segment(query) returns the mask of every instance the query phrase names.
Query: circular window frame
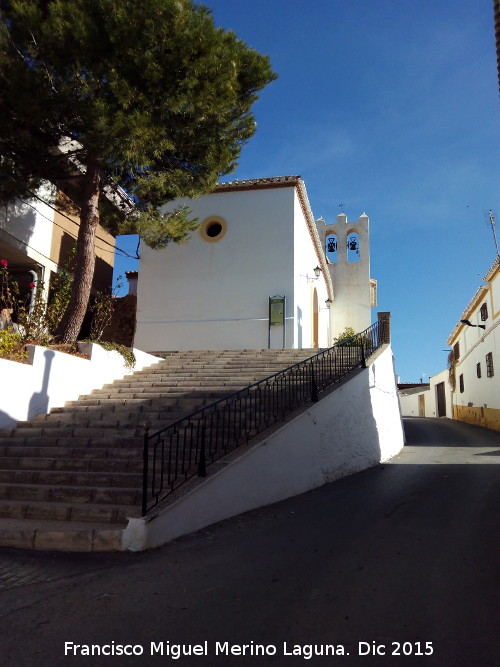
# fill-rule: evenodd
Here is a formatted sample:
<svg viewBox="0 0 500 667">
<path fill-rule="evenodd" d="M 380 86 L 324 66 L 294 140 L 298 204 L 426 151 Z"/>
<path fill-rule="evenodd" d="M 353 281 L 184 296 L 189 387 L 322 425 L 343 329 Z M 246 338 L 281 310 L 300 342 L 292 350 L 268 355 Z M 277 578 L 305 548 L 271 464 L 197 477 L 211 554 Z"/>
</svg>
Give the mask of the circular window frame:
<svg viewBox="0 0 500 667">
<path fill-rule="evenodd" d="M 203 220 L 199 228 L 199 233 L 203 240 L 209 243 L 213 243 L 222 240 L 226 234 L 227 230 L 227 223 L 222 217 L 218 216 L 209 216 Z M 220 231 L 216 236 L 211 236 L 207 233 L 213 223 L 218 224 L 222 227 Z"/>
</svg>

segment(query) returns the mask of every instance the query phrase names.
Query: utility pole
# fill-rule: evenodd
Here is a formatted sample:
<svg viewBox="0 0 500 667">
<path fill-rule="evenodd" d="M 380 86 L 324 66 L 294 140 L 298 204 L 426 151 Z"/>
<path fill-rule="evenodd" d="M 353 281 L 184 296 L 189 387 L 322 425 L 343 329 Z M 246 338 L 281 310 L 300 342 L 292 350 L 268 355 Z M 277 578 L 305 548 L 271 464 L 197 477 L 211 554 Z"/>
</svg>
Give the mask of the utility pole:
<svg viewBox="0 0 500 667">
<path fill-rule="evenodd" d="M 493 234 L 495 244 L 496 252 L 497 257 L 499 253 L 498 247 L 498 244 L 496 235 L 495 226 L 495 221 L 494 216 L 492 210 L 490 210 L 489 213 L 489 218 Z"/>
</svg>

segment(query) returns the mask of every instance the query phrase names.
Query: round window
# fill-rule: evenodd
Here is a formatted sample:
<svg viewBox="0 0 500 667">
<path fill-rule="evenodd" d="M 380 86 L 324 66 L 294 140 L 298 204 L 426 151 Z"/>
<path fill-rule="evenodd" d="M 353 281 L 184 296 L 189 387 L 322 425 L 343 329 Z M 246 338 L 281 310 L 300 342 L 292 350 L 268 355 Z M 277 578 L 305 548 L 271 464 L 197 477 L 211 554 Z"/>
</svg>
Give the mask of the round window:
<svg viewBox="0 0 500 667">
<path fill-rule="evenodd" d="M 205 219 L 200 225 L 199 232 L 203 239 L 208 242 L 216 242 L 222 239 L 225 235 L 227 231 L 227 224 L 225 220 L 218 216 L 211 216 Z"/>
<path fill-rule="evenodd" d="M 220 235 L 222 231 L 222 225 L 218 222 L 214 221 L 207 226 L 206 232 L 209 237 L 214 238 Z"/>
</svg>

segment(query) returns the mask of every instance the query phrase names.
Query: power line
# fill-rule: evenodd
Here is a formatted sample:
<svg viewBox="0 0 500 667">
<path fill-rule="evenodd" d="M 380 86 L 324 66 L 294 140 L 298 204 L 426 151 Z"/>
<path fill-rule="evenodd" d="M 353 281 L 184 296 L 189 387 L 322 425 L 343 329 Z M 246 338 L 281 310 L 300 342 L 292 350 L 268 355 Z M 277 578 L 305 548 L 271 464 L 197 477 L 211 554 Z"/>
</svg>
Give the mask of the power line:
<svg viewBox="0 0 500 667">
<path fill-rule="evenodd" d="M 69 221 L 73 224 L 79 226 L 79 223 L 74 220 L 60 210 L 48 203 L 35 193 L 28 189 L 28 193 Z M 133 259 L 139 259 L 137 252 L 135 256 L 131 255 L 124 250 L 112 244 L 108 241 L 100 236 L 96 235 L 96 238 L 112 248 L 122 253 L 123 255 Z M 41 213 L 35 206 L 28 201 L 23 199 L 23 203 L 29 205 L 47 220 L 64 231 L 68 232 L 73 236 L 68 230 L 54 220 Z M 104 252 L 109 251 L 105 248 L 96 244 L 96 247 Z M 74 236 L 75 240 L 78 237 Z"/>
<path fill-rule="evenodd" d="M 26 190 L 30 195 L 35 198 L 72 223 L 78 226 L 80 224 L 58 209 L 47 202 L 34 192 L 30 190 Z M 115 250 L 120 252 L 125 256 L 134 259 L 140 259 L 137 248 L 135 256 L 131 255 L 125 251 L 110 243 L 105 239 L 97 235 L 95 237 Z M 20 198 L 24 203 L 30 206 L 47 220 L 64 231 L 71 233 L 61 225 L 59 225 L 56 221 L 49 218 L 39 211 L 28 201 Z M 101 247 L 96 244 L 96 248 L 106 252 L 106 248 Z M 9 175 L 8 176 L 13 182 L 16 179 Z M 79 207 L 77 207 L 80 211 Z"/>
</svg>

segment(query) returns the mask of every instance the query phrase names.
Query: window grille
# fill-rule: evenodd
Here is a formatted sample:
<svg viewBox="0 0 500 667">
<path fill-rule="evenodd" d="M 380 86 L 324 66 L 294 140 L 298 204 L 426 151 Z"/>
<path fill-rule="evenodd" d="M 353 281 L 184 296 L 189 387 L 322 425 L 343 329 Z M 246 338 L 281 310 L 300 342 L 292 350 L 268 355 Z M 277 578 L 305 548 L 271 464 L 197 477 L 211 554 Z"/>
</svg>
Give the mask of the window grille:
<svg viewBox="0 0 500 667">
<path fill-rule="evenodd" d="M 487 377 L 494 377 L 494 373 L 493 356 L 491 352 L 486 355 L 486 361 Z"/>
</svg>

